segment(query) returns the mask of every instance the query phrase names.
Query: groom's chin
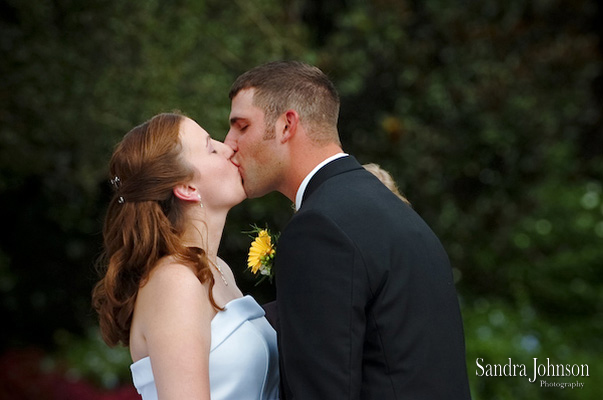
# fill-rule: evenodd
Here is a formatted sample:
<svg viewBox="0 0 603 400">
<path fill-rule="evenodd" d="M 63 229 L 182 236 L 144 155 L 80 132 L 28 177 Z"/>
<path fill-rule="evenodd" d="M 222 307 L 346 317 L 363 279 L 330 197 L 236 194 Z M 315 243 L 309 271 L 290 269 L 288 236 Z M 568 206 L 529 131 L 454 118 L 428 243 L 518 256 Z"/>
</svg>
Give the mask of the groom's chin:
<svg viewBox="0 0 603 400">
<path fill-rule="evenodd" d="M 262 197 L 269 193 L 269 191 L 259 190 L 256 189 L 258 188 L 252 188 L 248 186 L 247 187 L 243 181 L 243 186 L 246 196 L 247 199 L 253 199 Z"/>
<path fill-rule="evenodd" d="M 259 197 L 260 196 L 254 196 L 254 192 L 249 189 L 248 187 L 243 184 L 244 192 L 245 190 L 246 199 L 251 199 Z"/>
<path fill-rule="evenodd" d="M 255 192 L 249 191 L 246 188 L 245 192 L 246 196 L 246 199 L 253 199 L 261 197 L 261 195 L 257 195 Z"/>
<path fill-rule="evenodd" d="M 246 179 L 242 179 L 242 183 L 243 187 L 246 197 L 246 199 L 250 199 L 260 197 L 260 196 L 255 195 L 256 192 L 253 187 L 249 187 L 251 186 L 244 180 Z"/>
</svg>

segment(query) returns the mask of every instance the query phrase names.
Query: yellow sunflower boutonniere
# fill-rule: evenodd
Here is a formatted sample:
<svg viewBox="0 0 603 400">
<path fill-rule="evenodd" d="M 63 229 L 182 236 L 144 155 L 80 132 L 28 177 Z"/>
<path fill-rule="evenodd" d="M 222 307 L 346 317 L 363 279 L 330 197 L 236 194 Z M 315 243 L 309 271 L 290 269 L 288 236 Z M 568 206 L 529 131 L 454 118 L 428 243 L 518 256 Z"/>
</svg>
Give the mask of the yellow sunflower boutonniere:
<svg viewBox="0 0 603 400">
<path fill-rule="evenodd" d="M 244 233 L 248 233 L 251 238 L 254 239 L 250 247 L 248 257 L 248 268 L 256 277 L 258 273 L 261 277 L 256 284 L 257 285 L 267 278 L 272 282 L 274 275 L 274 270 L 273 266 L 276 253 L 276 246 L 279 234 L 272 234 L 268 228 L 260 228 L 255 225 L 252 225 L 252 230 Z"/>
</svg>

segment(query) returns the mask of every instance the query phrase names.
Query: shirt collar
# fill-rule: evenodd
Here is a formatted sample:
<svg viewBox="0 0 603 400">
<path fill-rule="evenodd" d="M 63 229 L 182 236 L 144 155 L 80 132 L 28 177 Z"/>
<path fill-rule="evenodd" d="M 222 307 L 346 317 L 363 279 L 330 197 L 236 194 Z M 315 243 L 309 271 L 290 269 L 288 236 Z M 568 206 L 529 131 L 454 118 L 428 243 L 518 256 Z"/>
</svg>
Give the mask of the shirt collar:
<svg viewBox="0 0 603 400">
<path fill-rule="evenodd" d="M 303 196 L 307 186 L 312 177 L 323 167 L 330 162 L 343 157 L 348 156 L 348 154 L 344 153 L 338 153 L 326 159 L 316 166 L 304 179 L 298 189 L 295 198 L 295 208 L 297 212 L 300 208 L 302 203 Z"/>
</svg>

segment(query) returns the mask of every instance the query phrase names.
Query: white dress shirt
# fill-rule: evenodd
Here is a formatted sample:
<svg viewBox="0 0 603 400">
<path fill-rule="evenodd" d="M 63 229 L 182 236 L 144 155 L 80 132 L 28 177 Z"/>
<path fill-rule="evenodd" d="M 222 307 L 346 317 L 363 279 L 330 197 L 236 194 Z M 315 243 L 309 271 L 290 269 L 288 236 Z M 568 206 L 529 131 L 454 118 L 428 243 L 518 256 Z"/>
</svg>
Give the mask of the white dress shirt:
<svg viewBox="0 0 603 400">
<path fill-rule="evenodd" d="M 314 175 L 323 167 L 330 162 L 349 155 L 346 153 L 338 153 L 326 159 L 316 166 L 304 179 L 298 189 L 295 198 L 295 210 L 298 211 L 301 206 L 304 193 L 309 182 Z"/>
</svg>

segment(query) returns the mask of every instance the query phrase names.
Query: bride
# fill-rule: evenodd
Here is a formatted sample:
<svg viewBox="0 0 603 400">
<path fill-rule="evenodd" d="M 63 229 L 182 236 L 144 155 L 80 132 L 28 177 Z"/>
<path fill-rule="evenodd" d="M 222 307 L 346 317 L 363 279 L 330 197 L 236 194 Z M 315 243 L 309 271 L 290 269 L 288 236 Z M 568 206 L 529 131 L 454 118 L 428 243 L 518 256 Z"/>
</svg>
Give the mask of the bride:
<svg viewBox="0 0 603 400">
<path fill-rule="evenodd" d="M 217 256 L 228 210 L 246 198 L 237 167 L 229 161 L 233 151 L 221 142 L 214 140 L 194 121 L 179 114 L 160 114 L 129 132 L 117 147 L 110 162 L 111 181 L 115 192 L 108 208 L 103 231 L 104 243 L 103 276 L 93 291 L 93 304 L 99 315 L 101 332 L 106 343 L 111 346 L 121 343 L 129 347 L 133 362 L 131 369 L 134 384 L 143 399 L 277 399 L 279 380 L 276 334 L 264 317 L 264 310 L 249 296 L 243 296 L 228 265 Z"/>
</svg>

